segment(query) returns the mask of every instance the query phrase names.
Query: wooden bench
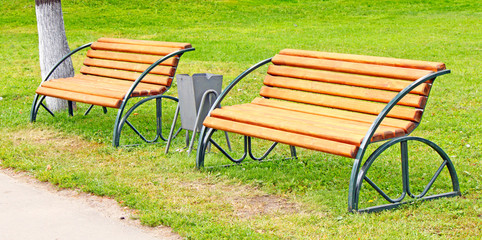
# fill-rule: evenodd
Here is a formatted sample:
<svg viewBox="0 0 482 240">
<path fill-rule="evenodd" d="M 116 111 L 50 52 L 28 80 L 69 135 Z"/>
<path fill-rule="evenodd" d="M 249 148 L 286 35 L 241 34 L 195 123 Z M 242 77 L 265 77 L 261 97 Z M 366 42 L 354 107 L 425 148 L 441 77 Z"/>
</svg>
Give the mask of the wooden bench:
<svg viewBox="0 0 482 240">
<path fill-rule="evenodd" d="M 72 101 L 91 104 L 85 114 L 86 116 L 94 105 L 102 106 L 106 113 L 106 107 L 119 109 L 115 123 L 113 137 L 113 144 L 116 148 L 119 144 L 120 133 L 125 122 L 146 142 L 156 142 L 159 138 L 166 139 L 162 136 L 161 125 L 161 102 L 164 98 L 177 101 L 176 98 L 162 95 L 170 88 L 180 58 L 183 53 L 194 50 L 189 43 L 164 42 L 109 38 L 100 38 L 95 42 L 84 45 L 72 51 L 58 62 L 52 69 L 37 89 L 31 112 L 31 122 L 35 121 L 38 111 L 41 106 L 47 110 L 50 114 L 54 115 L 42 101 L 47 96 L 68 100 L 69 106 L 69 115 L 73 115 Z M 156 98 L 157 133 L 154 140 L 147 140 L 127 119 L 132 112 L 143 103 Z M 49 79 L 51 75 L 61 63 L 75 53 L 86 48 L 90 48 L 85 55 L 87 55 L 79 74 L 71 78 Z M 127 102 L 133 97 L 145 97 L 135 104 L 124 114 Z"/>
<path fill-rule="evenodd" d="M 354 159 L 348 194 L 348 211 L 374 211 L 392 208 L 404 203 L 403 199 L 405 195 L 420 199 L 429 199 L 460 194 L 456 172 L 450 159 L 441 148 L 426 139 L 408 136 L 420 123 L 433 82 L 436 77 L 450 72 L 443 63 L 312 51 L 285 49 L 273 57 L 255 65 L 238 76 L 223 92 L 213 106 L 218 105 L 235 85 L 248 74 L 262 65 L 272 62 L 268 69 L 259 97 L 249 103 L 213 109 L 205 120 L 199 143 L 196 164 L 198 168 L 203 167 L 207 144 L 211 143 L 218 148 L 233 162 L 239 163 L 249 156 L 256 160 L 263 160 L 278 142 L 291 146 L 292 157 L 296 157 L 295 146 L 337 155 Z M 403 194 L 400 199 L 392 199 L 366 176 L 369 167 L 382 152 L 391 146 L 401 143 L 402 160 Z M 411 193 L 409 187 L 407 141 L 417 141 L 427 144 L 437 152 L 443 159 L 441 166 L 423 192 L 416 196 Z M 245 153 L 240 159 L 234 159 L 211 138 L 215 129 L 244 135 Z M 358 209 L 358 199 L 361 186 L 364 179 L 391 204 L 367 208 L 362 210 Z M 448 167 L 452 180 L 453 192 L 429 196 L 425 196 L 427 192 L 444 167 Z M 255 157 L 251 150 L 251 137 L 269 140 L 275 142 L 263 156 Z M 363 162 L 362 162 L 368 144 L 387 140 Z"/>
</svg>

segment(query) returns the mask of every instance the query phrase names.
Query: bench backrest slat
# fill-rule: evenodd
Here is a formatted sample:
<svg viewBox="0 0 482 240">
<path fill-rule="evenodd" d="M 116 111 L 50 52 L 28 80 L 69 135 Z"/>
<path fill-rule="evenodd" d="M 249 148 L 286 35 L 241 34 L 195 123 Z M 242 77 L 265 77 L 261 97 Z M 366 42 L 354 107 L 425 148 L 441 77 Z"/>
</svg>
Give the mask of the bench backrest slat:
<svg viewBox="0 0 482 240">
<path fill-rule="evenodd" d="M 431 71 L 438 71 L 446 69 L 445 64 L 440 62 L 434 62 L 414 60 L 403 59 L 383 57 L 349 54 L 333 53 L 327 52 L 313 51 L 303 50 L 289 49 L 280 50 L 280 54 L 295 56 L 307 57 L 324 59 L 328 59 L 353 62 L 374 64 L 379 65 L 391 66 L 409 68 L 430 70 Z"/>
<path fill-rule="evenodd" d="M 269 87 L 262 87 L 260 93 L 264 97 L 273 98 L 309 104 L 346 110 L 364 113 L 375 114 L 375 115 L 382 111 L 386 104 L 364 101 L 356 99 L 333 96 L 332 95 L 320 94 L 298 91 L 294 91 L 286 89 Z M 396 106 L 387 116 L 402 119 L 416 121 L 420 121 L 421 117 L 421 110 L 407 107 Z"/>
<path fill-rule="evenodd" d="M 428 74 L 432 73 L 432 71 L 407 68 L 361 63 L 350 62 L 344 61 L 312 58 L 293 56 L 279 55 L 279 54 L 274 57 L 272 61 L 274 64 L 305 68 L 330 71 L 356 74 L 372 76 L 392 78 L 406 80 L 416 80 Z"/>
<path fill-rule="evenodd" d="M 88 58 L 84 61 L 84 65 L 90 66 L 107 68 L 124 70 L 138 72 L 143 72 L 146 68 L 150 66 L 150 64 L 135 63 L 116 61 L 107 60 L 99 59 Z M 150 73 L 155 74 L 169 76 L 173 77 L 175 69 L 171 67 L 163 66 L 158 66 L 152 69 Z"/>
<path fill-rule="evenodd" d="M 96 42 L 92 43 L 91 48 L 87 53 L 87 57 L 84 62 L 84 66 L 79 70 L 82 74 L 95 76 L 134 81 L 153 63 L 165 56 L 171 53 L 182 49 L 192 47 L 187 43 L 164 42 L 140 40 L 121 39 L 109 38 L 99 38 Z M 179 56 L 174 56 L 153 69 L 150 73 L 143 78 L 142 82 L 145 83 L 161 85 L 169 87 L 172 83 L 172 79 L 179 61 Z"/>
<path fill-rule="evenodd" d="M 279 76 L 283 76 L 301 79 L 348 85 L 392 91 L 400 91 L 413 82 L 401 80 L 368 76 L 326 71 L 314 70 L 313 69 L 297 68 L 279 65 L 271 65 L 268 69 L 268 74 Z M 423 95 L 428 95 L 430 88 L 429 84 L 423 84 L 411 91 L 411 93 Z"/>
<path fill-rule="evenodd" d="M 80 73 L 85 74 L 97 76 L 107 77 L 126 80 L 135 81 L 139 77 L 140 73 L 136 72 L 127 71 L 112 69 L 92 67 L 83 66 L 80 70 Z M 147 83 L 157 84 L 161 85 L 168 86 L 173 82 L 171 77 L 148 74 L 150 75 L 145 76 L 142 82 Z"/>
<path fill-rule="evenodd" d="M 117 43 L 131 44 L 138 45 L 156 46 L 163 47 L 169 47 L 173 48 L 182 49 L 190 48 L 193 46 L 189 43 L 169 42 L 156 41 L 142 40 L 129 39 L 115 38 L 107 38 L 103 37 L 105 38 L 100 38 L 97 40 L 98 42 Z"/>
<path fill-rule="evenodd" d="M 261 88 L 260 95 L 264 97 L 321 107 L 368 114 L 374 117 L 381 112 L 388 102 L 402 90 L 416 80 L 433 72 L 445 69 L 444 63 L 377 57 L 288 49 L 284 49 L 272 58 L 273 65 L 269 66 L 267 75 L 264 80 L 265 86 Z M 395 121 L 411 121 L 406 124 L 397 123 L 398 126 L 405 125 L 407 130 L 411 132 L 421 119 L 431 86 L 431 80 L 414 89 L 407 95 L 392 109 L 387 116 Z"/>
<path fill-rule="evenodd" d="M 94 50 L 90 49 L 87 53 L 87 57 L 111 60 L 130 62 L 139 63 L 151 64 L 155 62 L 159 59 L 159 56 L 153 55 L 134 54 L 130 53 L 112 52 L 98 50 Z M 161 63 L 160 65 L 169 66 L 175 66 L 178 64 L 179 58 L 173 57 Z"/>
<path fill-rule="evenodd" d="M 363 88 L 352 86 L 310 81 L 292 78 L 273 76 L 267 76 L 264 81 L 265 85 L 269 86 L 285 88 L 310 92 L 327 94 L 364 100 L 387 103 L 396 96 L 397 92 L 386 91 L 374 89 Z M 425 106 L 427 97 L 413 94 L 410 94 L 401 100 L 400 105 L 422 108 Z"/>
</svg>

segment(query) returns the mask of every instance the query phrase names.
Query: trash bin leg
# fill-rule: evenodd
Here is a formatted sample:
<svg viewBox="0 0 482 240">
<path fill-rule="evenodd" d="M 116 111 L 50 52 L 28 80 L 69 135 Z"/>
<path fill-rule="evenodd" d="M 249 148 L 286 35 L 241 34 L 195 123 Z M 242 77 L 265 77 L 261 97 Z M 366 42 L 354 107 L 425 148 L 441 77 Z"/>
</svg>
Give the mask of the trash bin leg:
<svg viewBox="0 0 482 240">
<path fill-rule="evenodd" d="M 175 127 L 179 113 L 180 107 L 179 103 L 178 102 L 176 109 L 173 121 L 171 127 L 168 139 L 166 146 L 166 148 L 165 153 L 167 154 L 169 150 L 171 142 L 172 138 L 173 140 L 173 135 Z M 176 136 L 178 133 L 177 131 Z"/>
</svg>

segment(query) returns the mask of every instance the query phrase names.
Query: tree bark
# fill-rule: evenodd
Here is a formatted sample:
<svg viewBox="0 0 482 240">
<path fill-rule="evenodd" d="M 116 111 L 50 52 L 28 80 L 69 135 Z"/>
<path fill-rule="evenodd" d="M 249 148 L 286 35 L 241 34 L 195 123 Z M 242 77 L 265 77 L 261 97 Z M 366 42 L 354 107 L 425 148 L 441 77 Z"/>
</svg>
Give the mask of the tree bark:
<svg viewBox="0 0 482 240">
<path fill-rule="evenodd" d="M 44 79 L 53 66 L 64 56 L 70 52 L 65 32 L 62 9 L 61 6 L 61 0 L 35 0 L 39 43 L 39 56 L 42 80 Z M 67 58 L 54 72 L 49 79 L 72 77 L 74 76 L 74 71 L 71 59 Z M 53 111 L 59 111 L 67 108 L 67 101 L 62 99 L 47 97 L 46 100 L 48 107 Z"/>
</svg>

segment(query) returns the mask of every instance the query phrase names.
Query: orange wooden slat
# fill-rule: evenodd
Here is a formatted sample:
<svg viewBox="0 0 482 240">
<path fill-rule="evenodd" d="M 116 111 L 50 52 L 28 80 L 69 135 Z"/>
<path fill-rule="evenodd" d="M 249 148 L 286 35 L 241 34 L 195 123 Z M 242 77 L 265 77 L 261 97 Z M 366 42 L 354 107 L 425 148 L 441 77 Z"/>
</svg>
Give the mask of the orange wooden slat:
<svg viewBox="0 0 482 240">
<path fill-rule="evenodd" d="M 270 65 L 267 72 L 272 75 L 296 78 L 308 80 L 314 80 L 323 82 L 370 88 L 393 91 L 399 92 L 412 83 L 412 81 L 398 80 L 394 79 L 377 77 L 334 72 L 316 70 L 274 65 Z M 429 94 L 430 84 L 424 83 L 415 88 L 411 93 L 425 96 Z"/>
<path fill-rule="evenodd" d="M 81 85 L 87 87 L 97 88 L 101 89 L 119 91 L 124 93 L 125 95 L 129 89 L 132 84 L 132 81 L 121 80 L 117 80 L 118 83 L 111 83 L 99 81 L 95 81 L 84 79 L 80 76 L 86 76 L 84 75 L 77 75 L 72 78 L 54 79 L 48 81 L 53 82 L 61 82 L 61 83 L 65 82 L 73 84 Z M 140 88 L 135 88 L 137 89 L 133 92 L 133 96 L 149 95 L 149 90 L 144 90 Z M 131 83 L 130 85 L 124 84 L 124 82 Z M 157 85 L 160 86 L 162 85 Z"/>
<path fill-rule="evenodd" d="M 39 87 L 36 91 L 37 94 L 59 98 L 72 101 L 79 102 L 107 107 L 115 108 L 119 108 L 121 104 L 122 100 L 118 99 L 98 96 L 72 92 L 56 89 L 51 88 Z"/>
<path fill-rule="evenodd" d="M 324 152 L 347 157 L 354 158 L 357 151 L 358 151 L 358 147 L 353 145 L 313 137 L 304 135 L 267 128 L 257 126 L 238 122 L 232 121 L 211 117 L 207 117 L 204 121 L 203 124 L 207 127 L 240 134 L 244 135 L 268 140 L 281 143 Z"/>
<path fill-rule="evenodd" d="M 261 112 L 248 109 L 228 107 L 224 107 L 221 109 L 217 109 L 211 112 L 211 116 L 213 117 L 265 127 L 290 132 L 297 133 L 330 140 L 346 143 L 358 146 L 360 145 L 365 133 L 367 132 L 368 128 L 362 129 L 354 129 L 355 125 L 345 125 L 339 124 L 335 125 L 324 122 L 320 122 L 304 119 L 299 119 L 287 116 L 281 116 L 274 114 L 268 114 Z M 377 141 L 394 137 L 394 134 L 384 136 L 384 134 L 376 133 L 372 140 Z"/>
<path fill-rule="evenodd" d="M 349 111 L 312 105 L 283 101 L 272 99 L 261 98 L 257 98 L 252 101 L 252 105 L 253 104 L 295 111 L 306 113 L 315 114 L 335 118 L 365 122 L 365 123 L 372 124 L 375 120 L 377 116 L 375 115 Z M 406 133 L 409 133 L 415 129 L 417 123 L 407 120 L 403 120 L 394 118 L 386 117 L 382 122 L 381 126 L 389 126 L 404 129 Z"/>
<path fill-rule="evenodd" d="M 142 45 L 123 44 L 115 43 L 96 42 L 92 43 L 91 48 L 95 50 L 102 50 L 120 52 L 136 53 L 165 56 L 180 49 L 177 48 L 163 47 L 148 46 Z"/>
<path fill-rule="evenodd" d="M 81 73 L 86 74 L 109 77 L 134 81 L 140 76 L 140 73 L 121 70 L 117 70 L 101 68 L 83 66 L 80 71 Z M 152 75 L 148 75 L 143 78 L 141 82 L 164 85 L 168 86 L 172 83 L 172 78 L 166 76 Z"/>
<path fill-rule="evenodd" d="M 281 99 L 286 100 L 334 108 L 359 112 L 373 114 L 377 114 L 381 112 L 386 105 L 386 104 L 365 101 L 340 97 L 297 91 L 263 86 L 259 94 L 264 97 Z M 422 110 L 399 106 L 395 106 L 387 115 L 390 117 L 415 121 L 420 121 Z"/>
<path fill-rule="evenodd" d="M 131 44 L 138 45 L 156 46 L 163 47 L 167 47 L 183 49 L 192 47 L 190 43 L 169 42 L 158 41 L 144 40 L 123 39 L 121 38 L 110 38 L 102 37 L 97 40 L 98 42 L 117 43 Z"/>
<path fill-rule="evenodd" d="M 126 80 L 113 78 L 90 75 L 86 75 L 80 74 L 75 76 L 76 79 L 79 79 L 84 80 L 89 82 L 91 81 L 115 85 L 120 85 L 125 86 L 129 89 L 132 85 L 134 83 L 130 80 Z M 142 90 L 153 91 L 151 90 L 165 92 L 163 91 L 167 90 L 165 86 L 157 84 L 144 83 L 142 82 L 137 85 L 136 89 Z"/>
<path fill-rule="evenodd" d="M 408 80 L 416 80 L 428 74 L 432 73 L 432 71 L 397 67 L 370 64 L 349 62 L 335 60 L 319 59 L 302 57 L 283 55 L 278 54 L 273 57 L 272 62 L 277 65 L 284 65 L 298 67 L 332 71 L 366 75 L 392 78 Z"/>
<path fill-rule="evenodd" d="M 163 56 L 158 56 L 139 54 L 127 53 L 117 52 L 113 52 L 89 49 L 86 55 L 91 58 L 95 58 L 112 60 L 121 61 L 140 63 L 152 64 L 161 58 Z M 179 59 L 178 57 L 172 57 L 161 63 L 159 65 L 170 66 L 177 66 Z"/>
<path fill-rule="evenodd" d="M 52 88 L 72 92 L 83 93 L 91 95 L 101 96 L 106 97 L 119 99 L 123 99 L 127 91 L 120 91 L 117 89 L 110 88 L 112 89 L 100 88 L 94 85 L 86 86 L 88 85 L 78 84 L 68 80 L 66 81 L 47 81 L 42 84 L 42 87 L 48 88 Z"/>
<path fill-rule="evenodd" d="M 278 87 L 305 91 L 332 95 L 353 98 L 371 101 L 382 102 L 387 103 L 395 97 L 398 93 L 396 92 L 357 87 L 335 84 L 303 80 L 292 78 L 282 77 L 278 77 L 267 75 L 263 83 L 268 86 Z M 397 104 L 408 106 L 422 108 L 425 106 L 427 98 L 423 96 L 408 94 Z"/>
<path fill-rule="evenodd" d="M 126 93 L 130 88 L 132 84 L 132 81 L 127 81 L 131 83 L 131 85 L 122 84 L 118 83 L 111 83 L 99 81 L 94 81 L 83 78 L 79 76 L 91 76 L 89 75 L 80 75 L 75 77 L 72 81 L 76 82 L 75 83 L 84 85 L 88 86 L 93 85 L 99 88 L 110 89 L 122 90 Z M 135 88 L 131 96 L 141 96 L 156 95 L 161 94 L 166 91 L 166 87 L 161 85 L 155 85 L 158 87 L 154 88 L 147 88 L 140 84 Z M 119 81 L 123 81 L 125 80 L 121 80 Z"/>
<path fill-rule="evenodd" d="M 100 59 L 86 58 L 84 61 L 84 65 L 89 66 L 108 68 L 115 69 L 127 70 L 128 71 L 143 72 L 151 65 L 147 64 L 143 64 L 127 62 L 117 61 L 106 60 Z M 148 73 L 162 75 L 173 76 L 176 68 L 170 67 L 162 66 L 158 66 L 154 68 Z"/>
<path fill-rule="evenodd" d="M 328 59 L 346 61 L 353 62 L 366 63 L 380 65 L 392 66 L 409 68 L 422 69 L 433 71 L 439 71 L 445 69 L 445 64 L 440 62 L 435 62 L 403 59 L 383 57 L 370 56 L 350 54 L 346 54 L 325 52 L 303 50 L 291 49 L 284 49 L 280 51 L 280 54 L 287 55 L 305 57 L 324 59 Z"/>
<path fill-rule="evenodd" d="M 49 82 L 61 82 L 61 83 L 65 82 L 82 86 L 88 88 L 104 89 L 106 91 L 111 91 L 109 90 L 123 92 L 124 96 L 130 88 L 133 82 L 132 81 L 118 80 L 114 80 L 109 82 L 107 81 L 101 81 L 86 79 L 82 77 L 90 75 L 77 75 L 72 78 L 56 79 L 49 80 Z M 135 97 L 136 96 L 142 96 L 155 95 L 163 93 L 167 89 L 161 85 L 154 85 L 155 87 L 146 88 L 146 87 L 140 84 L 136 87 L 136 89 L 132 92 L 131 96 Z"/>
<path fill-rule="evenodd" d="M 254 104 L 242 104 L 224 108 L 242 112 L 243 115 L 248 115 L 257 114 L 257 119 L 262 119 L 264 116 L 278 119 L 280 121 L 296 121 L 302 123 L 320 127 L 323 128 L 336 129 L 364 136 L 371 125 L 371 123 L 362 122 L 354 120 L 349 120 L 329 117 L 313 114 L 287 110 L 284 109 L 268 107 Z M 390 138 L 399 137 L 405 135 L 405 131 L 400 128 L 388 126 L 380 126 L 373 137 L 373 141 L 377 141 Z"/>
</svg>

